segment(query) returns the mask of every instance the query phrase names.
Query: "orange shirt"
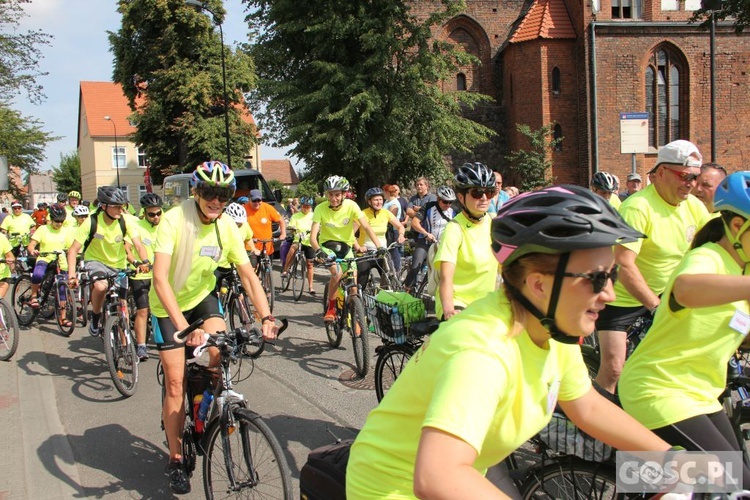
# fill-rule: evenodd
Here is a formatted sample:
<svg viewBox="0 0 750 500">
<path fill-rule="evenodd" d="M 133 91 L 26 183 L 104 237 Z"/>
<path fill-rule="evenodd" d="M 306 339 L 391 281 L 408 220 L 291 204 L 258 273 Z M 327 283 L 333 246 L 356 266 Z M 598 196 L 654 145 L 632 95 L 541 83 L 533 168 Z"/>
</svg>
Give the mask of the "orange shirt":
<svg viewBox="0 0 750 500">
<path fill-rule="evenodd" d="M 245 208 L 247 213 L 247 220 L 253 232 L 254 238 L 264 240 L 273 238 L 272 223 L 281 221 L 281 216 L 273 206 L 265 202 L 261 202 L 260 206 L 257 210 L 253 209 L 252 203 L 245 204 Z M 274 251 L 273 243 L 266 243 L 266 252 L 271 256 Z M 260 250 L 262 247 L 262 243 L 255 243 L 256 248 Z"/>
<path fill-rule="evenodd" d="M 36 222 L 37 226 L 44 225 L 47 223 L 47 218 L 48 214 L 47 210 L 43 210 L 37 209 L 31 215 L 35 222 Z"/>
</svg>

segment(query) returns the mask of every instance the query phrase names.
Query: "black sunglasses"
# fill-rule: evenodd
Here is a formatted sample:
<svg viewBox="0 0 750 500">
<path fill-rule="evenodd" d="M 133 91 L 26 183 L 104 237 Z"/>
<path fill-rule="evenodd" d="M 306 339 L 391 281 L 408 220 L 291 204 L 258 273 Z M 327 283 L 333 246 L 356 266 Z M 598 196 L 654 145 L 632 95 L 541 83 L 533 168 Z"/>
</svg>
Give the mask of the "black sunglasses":
<svg viewBox="0 0 750 500">
<path fill-rule="evenodd" d="M 161 216 L 163 212 L 160 210 L 161 211 L 153 212 L 146 212 L 146 216 L 150 217 L 154 217 Z"/>
<path fill-rule="evenodd" d="M 487 188 L 483 189 L 479 188 L 473 188 L 469 190 L 469 194 L 476 199 L 481 199 L 484 194 L 489 199 L 493 198 L 497 193 L 497 188 Z"/>
<path fill-rule="evenodd" d="M 218 202 L 225 203 L 231 200 L 234 194 L 235 189 L 231 187 L 207 186 L 201 186 L 196 190 L 196 194 L 201 198 L 207 201 L 211 201 L 218 198 Z"/>
<path fill-rule="evenodd" d="M 578 277 L 587 279 L 591 282 L 594 294 L 601 293 L 607 284 L 608 280 L 612 280 L 613 285 L 616 283 L 618 276 L 619 265 L 615 265 L 610 271 L 598 271 L 590 273 L 571 273 L 567 272 L 563 273 L 563 276 L 568 277 Z"/>
</svg>

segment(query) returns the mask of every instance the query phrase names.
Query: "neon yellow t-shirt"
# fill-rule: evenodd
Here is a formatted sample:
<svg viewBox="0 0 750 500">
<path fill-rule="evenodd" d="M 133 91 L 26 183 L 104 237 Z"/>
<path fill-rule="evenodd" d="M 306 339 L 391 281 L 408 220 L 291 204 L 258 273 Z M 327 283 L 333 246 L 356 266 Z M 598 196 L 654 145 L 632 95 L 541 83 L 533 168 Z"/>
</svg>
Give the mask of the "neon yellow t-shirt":
<svg viewBox="0 0 750 500">
<path fill-rule="evenodd" d="M 241 237 L 244 243 L 245 249 L 248 251 L 253 250 L 254 246 L 253 239 L 254 235 L 253 231 L 251 227 L 247 221 L 246 221 L 238 227 Z"/>
<path fill-rule="evenodd" d="M 30 238 L 37 242 L 36 249 L 41 252 L 46 252 L 58 250 L 67 250 L 70 246 L 74 237 L 74 230 L 67 228 L 63 225 L 60 229 L 54 229 L 51 224 L 40 226 Z M 65 254 L 61 254 L 58 258 L 61 270 L 66 271 L 68 270 L 67 258 Z M 41 261 L 49 263 L 54 260 L 54 255 L 46 255 L 37 257 L 37 261 Z"/>
<path fill-rule="evenodd" d="M 549 422 L 557 400 L 568 401 L 582 397 L 590 390 L 591 384 L 578 347 L 550 341 L 546 349 L 538 347 L 524 331 L 512 339 L 507 335 L 512 326 L 510 304 L 501 290 L 487 295 L 441 326 L 411 359 L 378 407 L 372 411 L 352 447 L 346 475 L 348 499 L 377 498 L 413 498 L 413 475 L 417 449 L 422 430 L 426 427 L 436 428 L 455 436 L 472 446 L 479 453 L 473 466 L 482 473 L 489 467 L 501 461 L 539 431 Z"/>
<path fill-rule="evenodd" d="M 657 192 L 653 184 L 628 197 L 620 206 L 620 214 L 633 228 L 646 234 L 647 238 L 623 245 L 637 254 L 636 265 L 651 290 L 659 296 L 664 290 L 669 277 L 687 252 L 696 233 L 711 217 L 703 203 L 693 195 L 689 195 L 688 199 L 675 206 L 666 203 Z M 636 307 L 642 304 L 630 295 L 619 280 L 615 286 L 616 300 L 611 304 L 621 307 Z"/>
<path fill-rule="evenodd" d="M 359 230 L 358 245 L 365 246 L 369 249 L 375 249 L 378 247 L 387 247 L 386 235 L 390 221 L 396 218 L 394 214 L 388 210 L 383 209 L 379 210 L 376 216 L 374 210 L 368 207 L 362 211 L 373 231 L 379 240 L 379 244 L 374 244 L 364 230 Z"/>
<path fill-rule="evenodd" d="M 154 226 L 147 220 L 136 219 L 136 228 L 139 234 L 140 240 L 146 251 L 148 260 L 153 264 L 154 258 L 154 252 L 153 248 L 155 244 L 156 237 L 156 233 L 158 226 Z M 153 273 L 150 271 L 146 273 L 140 273 L 134 276 L 132 279 L 143 280 L 148 280 L 152 279 Z M 137 251 L 134 247 L 132 251 L 136 259 L 139 260 L 140 258 Z M 132 244 L 132 239 L 126 236 L 126 241 Z M 129 219 L 125 221 L 127 225 L 130 223 Z"/>
<path fill-rule="evenodd" d="M 447 224 L 441 237 L 433 265 L 439 269 L 439 262 L 449 262 L 455 264 L 456 268 L 453 279 L 454 299 L 454 305 L 461 306 L 466 306 L 495 289 L 498 270 L 498 263 L 492 251 L 490 230 L 491 226 L 491 219 L 485 216 L 480 223 L 476 224 L 468 220 L 464 214 L 460 213 L 451 222 Z M 436 294 L 436 314 L 438 318 L 442 317 L 443 309 L 439 294 Z"/>
<path fill-rule="evenodd" d="M 6 230 L 9 236 L 10 234 L 17 233 L 22 235 L 30 233 L 32 228 L 36 227 L 36 223 L 32 217 L 24 212 L 19 215 L 9 214 L 0 225 L 0 229 Z"/>
<path fill-rule="evenodd" d="M 608 201 L 616 210 L 620 210 L 619 209 L 622 203 L 617 193 L 612 193 Z"/>
<path fill-rule="evenodd" d="M 0 257 L 5 258 L 6 254 L 12 251 L 12 247 L 8 239 L 4 234 L 0 233 Z M 8 278 L 11 277 L 11 271 L 8 265 L 4 263 L 0 263 L 0 279 Z"/>
<path fill-rule="evenodd" d="M 318 243 L 322 245 L 324 242 L 333 241 L 345 243 L 351 246 L 354 242 L 353 222 L 359 220 L 363 215 L 362 211 L 354 201 L 348 199 L 344 199 L 340 208 L 335 211 L 331 209 L 327 201 L 322 203 L 315 208 L 313 215 L 313 222 L 320 223 L 320 228 L 318 236 Z"/>
<path fill-rule="evenodd" d="M 109 225 L 105 221 L 104 213 L 94 214 L 87 218 L 77 230 L 75 240 L 84 245 L 89 235 L 91 227 L 91 219 L 98 216 L 97 229 L 84 255 L 84 260 L 94 260 L 114 269 L 123 269 L 127 263 L 124 245 L 124 238 L 119 221 L 113 220 Z M 140 236 L 134 223 L 126 220 L 126 235 L 131 238 Z"/>
<path fill-rule="evenodd" d="M 627 360 L 618 384 L 618 392 L 625 410 L 649 429 L 660 428 L 699 415 L 713 413 L 723 409 L 718 399 L 725 387 L 727 363 L 743 339 L 743 335 L 728 325 L 737 310 L 745 314 L 750 313 L 747 300 L 718 306 L 692 309 L 686 308 L 676 312 L 670 311 L 668 297 L 677 276 L 684 274 L 709 274 L 742 276 L 742 270 L 730 255 L 717 243 L 708 243 L 689 252 L 680 264 L 671 279 L 652 326 L 631 357 Z"/>
<path fill-rule="evenodd" d="M 181 290 L 174 290 L 176 300 L 182 311 L 191 310 L 215 289 L 215 280 L 214 270 L 219 266 L 222 254 L 226 254 L 228 263 L 243 264 L 249 261 L 239 230 L 233 220 L 228 217 L 218 217 L 216 224 L 200 224 L 193 246 L 193 253 L 189 276 Z M 174 266 L 174 253 L 178 244 L 181 232 L 187 230 L 182 207 L 178 206 L 166 213 L 158 226 L 154 252 L 171 255 Z M 155 287 L 152 287 L 149 294 L 149 301 L 153 315 L 163 318 L 168 316 L 155 291 Z M 173 270 L 170 270 L 169 282 L 173 284 Z M 219 231 L 221 246 L 217 238 L 217 226 Z"/>
<path fill-rule="evenodd" d="M 310 246 L 310 234 L 313 222 L 313 212 L 312 210 L 305 214 L 300 211 L 292 215 L 288 224 L 288 227 L 296 229 L 298 234 L 302 232 L 306 233 L 301 242 L 301 245 Z"/>
</svg>

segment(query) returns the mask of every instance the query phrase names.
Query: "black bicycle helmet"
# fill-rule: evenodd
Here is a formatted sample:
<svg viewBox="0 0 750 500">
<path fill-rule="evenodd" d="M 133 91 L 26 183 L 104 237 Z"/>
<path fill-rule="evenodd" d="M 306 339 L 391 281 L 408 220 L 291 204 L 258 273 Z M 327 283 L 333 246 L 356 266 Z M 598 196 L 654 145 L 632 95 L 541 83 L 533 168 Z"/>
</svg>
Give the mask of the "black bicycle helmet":
<svg viewBox="0 0 750 500">
<path fill-rule="evenodd" d="M 447 202 L 453 202 L 457 199 L 454 191 L 451 187 L 447 186 L 441 186 L 437 188 L 437 198 Z"/>
<path fill-rule="evenodd" d="M 66 209 L 61 205 L 57 204 L 53 204 L 53 205 L 49 207 L 49 215 L 52 222 L 57 222 L 61 223 L 65 221 L 67 214 Z"/>
<path fill-rule="evenodd" d="M 379 187 L 374 187 L 369 189 L 368 189 L 366 193 L 365 194 L 365 198 L 368 203 L 369 203 L 372 197 L 379 196 L 385 198 L 385 195 L 383 190 Z"/>
<path fill-rule="evenodd" d="M 618 183 L 614 175 L 607 172 L 599 171 L 594 174 L 591 181 L 591 186 L 598 189 L 608 192 L 612 193 L 617 192 L 618 188 Z"/>
<path fill-rule="evenodd" d="M 109 205 L 124 205 L 128 203 L 128 201 L 124 193 L 120 188 L 113 186 L 103 186 L 98 188 L 97 194 L 97 198 L 100 204 Z"/>
<path fill-rule="evenodd" d="M 494 173 L 488 167 L 481 163 L 477 162 L 475 163 L 467 163 L 458 168 L 457 172 L 454 178 L 454 185 L 457 190 L 465 190 L 473 188 L 496 188 Z"/>
<path fill-rule="evenodd" d="M 142 208 L 157 207 L 162 207 L 162 200 L 158 194 L 152 193 L 148 193 L 143 195 L 140 200 L 140 204 Z"/>
<path fill-rule="evenodd" d="M 64 193 L 60 193 L 57 195 L 57 199 L 58 203 L 62 204 L 67 202 L 68 200 L 68 195 Z"/>
</svg>

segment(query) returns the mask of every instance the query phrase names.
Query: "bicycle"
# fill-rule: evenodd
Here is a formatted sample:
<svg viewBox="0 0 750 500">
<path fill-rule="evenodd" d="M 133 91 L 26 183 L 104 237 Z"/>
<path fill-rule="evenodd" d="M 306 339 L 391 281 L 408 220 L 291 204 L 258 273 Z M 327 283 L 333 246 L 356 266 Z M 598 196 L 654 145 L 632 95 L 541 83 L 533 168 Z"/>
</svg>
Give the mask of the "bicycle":
<svg viewBox="0 0 750 500">
<path fill-rule="evenodd" d="M 348 332 L 352 339 L 355 362 L 355 372 L 360 377 L 364 377 L 369 369 L 369 351 L 368 328 L 364 306 L 361 296 L 361 290 L 355 279 L 355 273 L 358 261 L 375 258 L 371 255 L 348 258 L 330 258 L 324 261 L 323 265 L 327 268 L 334 264 L 340 267 L 342 263 L 347 265 L 338 286 L 334 321 L 325 324 L 329 345 L 334 348 L 338 348 L 341 344 L 344 331 Z M 324 310 L 327 309 L 328 299 L 328 284 L 326 284 L 323 298 Z"/>
<path fill-rule="evenodd" d="M 77 306 L 77 319 L 83 327 L 86 327 L 88 322 L 88 306 L 90 299 L 90 290 L 88 286 L 78 286 L 73 292 Z M 77 261 L 77 267 L 76 274 L 79 283 L 88 282 L 88 274 L 83 265 L 82 255 L 79 254 Z"/>
<path fill-rule="evenodd" d="M 251 300 L 246 294 L 235 266 L 232 263 L 230 272 L 222 277 L 222 282 L 219 292 L 219 299 L 225 315 L 225 319 L 231 329 L 245 328 L 247 330 L 252 329 L 254 325 L 259 324 L 257 316 L 253 308 Z M 245 352 L 252 358 L 258 358 L 265 349 L 265 342 L 261 336 L 258 342 L 247 345 Z"/>
<path fill-rule="evenodd" d="M 275 298 L 275 286 L 273 276 L 271 256 L 266 251 L 266 243 L 276 243 L 280 240 L 278 238 L 266 239 L 254 239 L 252 240 L 257 243 L 262 243 L 260 253 L 258 256 L 258 263 L 255 270 L 265 291 L 270 310 L 273 313 Z"/>
<path fill-rule="evenodd" d="M 196 467 L 198 454 L 203 456 L 203 479 L 204 491 L 207 499 L 227 496 L 293 499 L 291 474 L 279 441 L 259 415 L 250 409 L 245 396 L 234 390 L 233 384 L 237 381 L 231 370 L 231 365 L 242 361 L 244 347 L 249 343 L 256 343 L 261 336 L 260 329 L 254 328 L 249 331 L 240 328 L 229 331 L 206 335 L 206 347 L 215 347 L 219 350 L 220 365 L 213 369 L 194 362 L 186 364 L 185 417 L 182 445 L 182 456 L 189 475 Z M 210 400 L 203 425 L 204 431 L 200 433 L 196 427 L 198 415 L 193 405 L 196 396 L 202 395 Z M 183 339 L 205 321 L 200 319 L 178 334 L 176 338 Z M 160 362 L 157 367 L 157 377 L 162 388 L 162 402 L 165 396 L 163 369 Z M 288 320 L 281 320 L 280 334 L 288 327 Z"/>
<path fill-rule="evenodd" d="M 397 242 L 393 242 L 387 248 L 387 252 L 383 255 L 378 255 L 374 250 L 368 251 L 366 255 L 378 260 L 378 280 L 376 281 L 373 276 L 371 271 L 365 286 L 365 293 L 371 295 L 375 295 L 378 290 L 404 291 L 403 284 L 396 271 L 390 252 L 393 249 L 403 247 Z"/>
<path fill-rule="evenodd" d="M 118 292 L 126 278 L 137 274 L 137 270 L 129 270 L 123 269 L 114 274 L 92 278 L 89 284 L 101 280 L 108 280 L 108 289 L 105 296 L 102 312 L 102 325 L 101 336 L 103 343 L 103 348 L 109 372 L 115 387 L 122 396 L 129 397 L 135 393 L 138 380 L 138 359 L 134 334 L 131 328 L 127 303 L 120 299 Z M 85 286 L 82 282 L 79 286 Z"/>
<path fill-rule="evenodd" d="M 32 305 L 32 287 L 31 276 L 25 273 L 18 276 L 12 294 L 12 301 L 20 326 L 29 327 L 38 314 L 47 319 L 55 315 L 58 329 L 63 336 L 69 337 L 75 328 L 75 320 L 77 308 L 75 298 L 67 282 L 67 276 L 60 271 L 59 260 L 67 252 L 59 251 L 40 252 L 38 256 L 55 256 L 55 260 L 49 263 L 42 278 L 38 294 L 36 306 Z M 66 324 L 61 323 L 63 309 L 65 313 Z M 54 300 L 50 303 L 49 298 L 52 293 Z"/>
<path fill-rule="evenodd" d="M 304 289 L 307 272 L 307 260 L 301 245 L 301 241 L 304 240 L 309 232 L 304 231 L 294 235 L 294 240 L 297 247 L 285 277 L 282 274 L 282 290 L 287 291 L 291 284 L 293 297 L 296 303 L 301 299 Z"/>
<path fill-rule="evenodd" d="M 0 361 L 7 361 L 11 359 L 17 350 L 19 339 L 19 328 L 16 316 L 10 303 L 4 298 L 0 298 Z M 6 263 L 5 258 L 0 258 L 0 263 Z"/>
<path fill-rule="evenodd" d="M 653 317 L 650 312 L 637 318 L 634 322 L 626 331 L 626 358 L 627 360 L 643 339 L 651 326 L 653 322 Z M 600 364 L 600 352 L 598 342 L 595 333 L 586 337 L 581 345 L 581 351 L 584 362 L 588 370 L 590 378 L 593 380 L 598 372 Z"/>
</svg>

